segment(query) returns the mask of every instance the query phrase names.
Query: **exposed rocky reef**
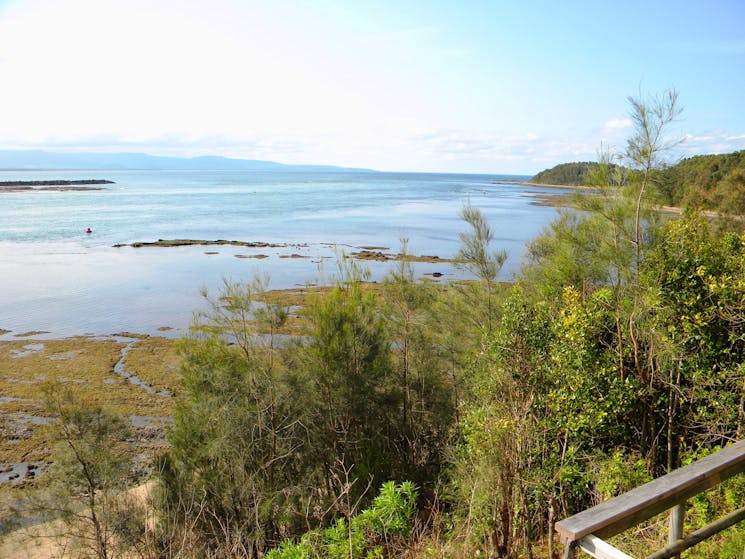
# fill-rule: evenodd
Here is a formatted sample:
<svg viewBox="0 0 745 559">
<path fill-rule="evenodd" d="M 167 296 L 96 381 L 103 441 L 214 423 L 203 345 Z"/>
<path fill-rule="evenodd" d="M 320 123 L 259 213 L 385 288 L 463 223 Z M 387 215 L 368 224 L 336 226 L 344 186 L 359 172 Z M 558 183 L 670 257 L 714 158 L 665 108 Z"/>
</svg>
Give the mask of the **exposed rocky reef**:
<svg viewBox="0 0 745 559">
<path fill-rule="evenodd" d="M 39 191 L 73 191 L 104 190 L 91 185 L 115 184 L 113 181 L 102 179 L 64 180 L 58 180 L 21 181 L 0 181 L 0 192 Z"/>
<path fill-rule="evenodd" d="M 255 248 L 274 248 L 305 247 L 309 245 L 287 244 L 281 244 L 253 241 L 223 240 L 173 239 L 161 239 L 151 242 L 145 242 L 121 243 L 113 245 L 114 248 L 129 247 L 135 248 L 150 247 L 212 246 L 217 245 L 224 245 Z M 379 247 L 366 246 L 362 247 L 349 247 L 362 249 L 349 253 L 350 257 L 358 260 L 377 261 L 399 261 L 403 260 L 414 262 L 445 263 L 453 262 L 453 260 L 432 255 L 417 255 L 383 252 L 387 247 Z M 235 258 L 248 259 L 246 258 L 261 259 L 270 257 L 265 254 L 248 255 L 244 254 L 235 254 Z M 300 254 L 294 253 L 290 255 L 280 255 L 279 258 L 309 258 Z M 210 250 L 206 255 L 214 255 L 219 253 Z"/>
<path fill-rule="evenodd" d="M 184 239 L 159 239 L 158 241 L 150 242 L 146 242 L 122 243 L 113 245 L 114 248 L 117 248 L 129 246 L 134 248 L 149 247 L 169 247 L 190 246 L 195 245 L 199 246 L 226 245 L 256 248 L 282 248 L 288 246 L 284 244 L 277 244 L 261 242 L 254 242 L 230 240 L 206 240 Z"/>
</svg>

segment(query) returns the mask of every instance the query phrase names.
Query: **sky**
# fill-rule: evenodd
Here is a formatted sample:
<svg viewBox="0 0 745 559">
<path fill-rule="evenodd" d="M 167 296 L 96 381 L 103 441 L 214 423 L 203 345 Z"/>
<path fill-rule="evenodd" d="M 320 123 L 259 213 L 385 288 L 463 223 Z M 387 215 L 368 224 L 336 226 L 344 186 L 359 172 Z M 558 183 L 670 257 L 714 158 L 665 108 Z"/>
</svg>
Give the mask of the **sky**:
<svg viewBox="0 0 745 559">
<path fill-rule="evenodd" d="M 216 155 L 302 164 L 324 164 L 394 171 L 531 174 L 562 162 L 596 160 L 601 148 L 621 153 L 632 130 L 628 97 L 650 99 L 673 87 L 678 91 L 683 112 L 669 133 L 685 140 L 670 158 L 745 149 L 745 0 L 562 0 L 426 0 L 0 0 L 0 149 L 42 149 L 53 151 L 135 152 L 174 156 Z"/>
</svg>

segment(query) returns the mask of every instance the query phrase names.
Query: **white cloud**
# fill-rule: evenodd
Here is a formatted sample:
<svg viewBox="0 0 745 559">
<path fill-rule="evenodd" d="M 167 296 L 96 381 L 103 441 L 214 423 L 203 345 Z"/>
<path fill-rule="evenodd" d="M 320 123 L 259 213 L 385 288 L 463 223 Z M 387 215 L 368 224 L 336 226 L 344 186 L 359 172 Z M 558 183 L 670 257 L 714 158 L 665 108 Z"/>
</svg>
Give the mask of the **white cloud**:
<svg viewBox="0 0 745 559">
<path fill-rule="evenodd" d="M 632 122 L 629 118 L 622 119 L 618 118 L 614 118 L 604 123 L 604 128 L 608 130 L 624 130 L 629 128 L 632 126 Z"/>
<path fill-rule="evenodd" d="M 519 134 L 477 133 L 465 130 L 442 130 L 408 137 L 408 145 L 431 160 L 447 162 L 450 170 L 483 170 L 494 172 L 499 170 L 516 174 L 531 173 L 562 162 L 596 160 L 598 142 L 589 135 L 581 140 L 536 135 L 532 133 Z"/>
<path fill-rule="evenodd" d="M 720 131 L 707 131 L 698 134 L 690 133 L 685 134 L 683 141 L 680 148 L 684 155 L 689 156 L 722 153 L 728 153 L 745 149 L 745 134 L 732 134 Z"/>
</svg>

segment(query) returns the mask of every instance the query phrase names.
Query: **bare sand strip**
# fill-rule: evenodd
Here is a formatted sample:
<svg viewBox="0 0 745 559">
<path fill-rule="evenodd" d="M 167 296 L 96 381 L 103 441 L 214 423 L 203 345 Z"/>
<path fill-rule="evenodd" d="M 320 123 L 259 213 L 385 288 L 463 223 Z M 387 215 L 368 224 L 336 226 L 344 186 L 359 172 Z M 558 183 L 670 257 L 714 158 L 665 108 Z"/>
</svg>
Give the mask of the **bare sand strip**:
<svg viewBox="0 0 745 559">
<path fill-rule="evenodd" d="M 66 537 L 59 535 L 65 533 L 66 528 L 62 520 L 54 520 L 19 529 L 8 534 L 0 539 L 0 557 L 18 559 L 72 559 L 79 556 L 79 550 L 72 549 Z M 125 492 L 123 496 L 127 501 L 135 506 L 149 507 L 148 503 L 155 481 L 148 481 Z"/>
</svg>

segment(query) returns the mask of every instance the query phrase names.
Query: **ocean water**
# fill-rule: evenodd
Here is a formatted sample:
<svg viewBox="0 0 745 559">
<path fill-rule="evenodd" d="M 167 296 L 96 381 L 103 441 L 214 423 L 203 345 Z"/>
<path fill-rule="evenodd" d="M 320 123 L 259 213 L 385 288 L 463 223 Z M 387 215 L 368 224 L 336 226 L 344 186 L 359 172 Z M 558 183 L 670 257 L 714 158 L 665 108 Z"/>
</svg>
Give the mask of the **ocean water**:
<svg viewBox="0 0 745 559">
<path fill-rule="evenodd" d="M 51 337 L 87 334 L 104 335 L 125 331 L 162 334 L 160 327 L 174 328 L 166 335 L 178 335 L 190 324 L 194 311 L 202 307 L 201 288 L 217 294 L 223 281 L 245 281 L 257 274 L 269 275 L 271 288 L 280 289 L 326 281 L 334 273 L 335 254 L 352 252 L 362 247 L 379 247 L 386 252 L 398 252 L 401 237 L 408 238 L 412 254 L 451 257 L 458 251 L 458 233 L 466 229 L 457 213 L 467 202 L 481 209 L 490 221 L 495 236 L 494 249 L 506 249 L 509 255 L 501 277 L 506 280 L 519 268 L 525 245 L 557 214 L 554 208 L 534 204 L 536 197 L 563 192 L 520 185 L 526 177 L 505 176 L 359 172 L 239 171 L 86 171 L 0 172 L 0 181 L 101 178 L 115 181 L 102 190 L 81 192 L 26 192 L 0 193 L 0 329 L 10 330 L 2 340 L 30 331 L 45 331 Z M 178 238 L 212 240 L 223 239 L 279 244 L 278 248 L 215 246 L 117 248 L 113 245 Z M 463 276 L 452 265 L 442 264 L 416 264 L 417 274 L 441 273 L 443 281 Z M 368 262 L 373 279 L 381 279 L 392 264 Z"/>
</svg>

